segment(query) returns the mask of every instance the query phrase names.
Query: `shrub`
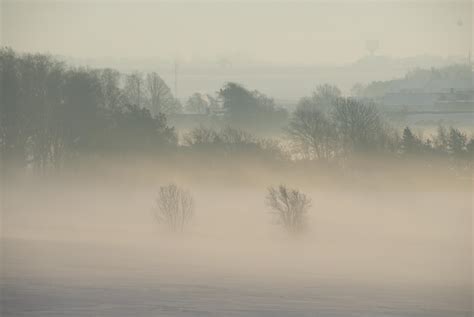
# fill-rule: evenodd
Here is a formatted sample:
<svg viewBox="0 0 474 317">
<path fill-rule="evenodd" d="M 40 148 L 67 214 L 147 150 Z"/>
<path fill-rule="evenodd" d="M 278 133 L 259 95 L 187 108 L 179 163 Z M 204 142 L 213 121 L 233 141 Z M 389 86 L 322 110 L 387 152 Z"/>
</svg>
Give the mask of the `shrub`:
<svg viewBox="0 0 474 317">
<path fill-rule="evenodd" d="M 307 228 L 307 214 L 311 205 L 311 200 L 304 194 L 298 190 L 289 188 L 285 185 L 281 185 L 276 188 L 274 187 L 269 187 L 266 202 L 272 213 L 276 216 L 277 222 L 285 228 L 289 233 L 294 234 L 301 233 Z"/>
<path fill-rule="evenodd" d="M 160 187 L 156 203 L 155 214 L 158 222 L 167 226 L 171 230 L 175 232 L 182 232 L 186 224 L 189 223 L 193 216 L 194 212 L 194 200 L 190 193 L 174 184 L 163 186 Z"/>
</svg>

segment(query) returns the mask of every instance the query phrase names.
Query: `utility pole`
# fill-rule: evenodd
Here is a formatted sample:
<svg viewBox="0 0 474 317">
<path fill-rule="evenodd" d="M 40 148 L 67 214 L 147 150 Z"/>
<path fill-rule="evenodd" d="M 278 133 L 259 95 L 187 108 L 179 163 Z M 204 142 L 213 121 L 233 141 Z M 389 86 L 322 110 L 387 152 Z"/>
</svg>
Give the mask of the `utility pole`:
<svg viewBox="0 0 474 317">
<path fill-rule="evenodd" d="M 176 99 L 178 99 L 178 62 L 179 61 L 175 60 L 174 65 L 174 78 L 175 76 L 174 85 L 174 94 Z"/>
</svg>

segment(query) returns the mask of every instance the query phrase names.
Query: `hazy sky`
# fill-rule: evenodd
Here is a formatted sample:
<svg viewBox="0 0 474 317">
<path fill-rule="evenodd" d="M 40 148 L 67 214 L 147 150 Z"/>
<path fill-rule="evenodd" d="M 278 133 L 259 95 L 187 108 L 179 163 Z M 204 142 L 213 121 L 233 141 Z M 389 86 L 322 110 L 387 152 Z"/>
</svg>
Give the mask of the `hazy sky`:
<svg viewBox="0 0 474 317">
<path fill-rule="evenodd" d="M 426 54 L 443 56 L 456 55 L 466 56 L 472 44 L 472 1 L 369 1 L 365 0 L 291 2 L 287 1 L 189 1 L 73 0 L 1 0 L 2 44 L 21 51 L 38 51 L 80 57 L 150 57 L 173 58 L 177 56 L 186 60 L 238 55 L 246 58 L 273 63 L 342 63 L 352 61 L 366 54 L 366 40 L 375 39 L 381 41 L 377 54 L 402 57 Z"/>
</svg>

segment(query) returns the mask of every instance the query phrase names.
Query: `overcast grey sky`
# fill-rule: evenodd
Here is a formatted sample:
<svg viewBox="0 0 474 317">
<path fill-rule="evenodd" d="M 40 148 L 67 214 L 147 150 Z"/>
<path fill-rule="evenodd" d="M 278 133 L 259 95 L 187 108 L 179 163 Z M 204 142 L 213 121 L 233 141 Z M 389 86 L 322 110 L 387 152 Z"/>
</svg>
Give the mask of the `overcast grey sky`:
<svg viewBox="0 0 474 317">
<path fill-rule="evenodd" d="M 21 51 L 44 52 L 81 57 L 151 57 L 191 59 L 238 55 L 265 62 L 283 64 L 338 64 L 352 61 L 366 54 L 366 40 L 375 39 L 380 40 L 380 48 L 376 54 L 403 57 L 426 54 L 444 56 L 466 56 L 472 44 L 472 30 L 471 17 L 473 13 L 471 1 L 370 1 L 364 0 L 291 2 L 255 1 L 188 1 L 74 0 L 2 0 L 2 44 Z"/>
</svg>

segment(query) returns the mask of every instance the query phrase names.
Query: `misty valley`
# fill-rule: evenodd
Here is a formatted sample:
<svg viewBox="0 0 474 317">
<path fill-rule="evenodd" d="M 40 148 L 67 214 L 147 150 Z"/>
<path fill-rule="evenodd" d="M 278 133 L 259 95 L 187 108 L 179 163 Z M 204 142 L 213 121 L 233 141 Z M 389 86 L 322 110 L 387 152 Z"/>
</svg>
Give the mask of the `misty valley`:
<svg viewBox="0 0 474 317">
<path fill-rule="evenodd" d="M 146 317 L 245 316 L 292 317 L 473 317 L 473 266 L 474 70 L 471 58 L 473 4 L 463 0 L 429 1 L 283 1 L 39 0 L 0 0 L 0 317 Z"/>
</svg>

